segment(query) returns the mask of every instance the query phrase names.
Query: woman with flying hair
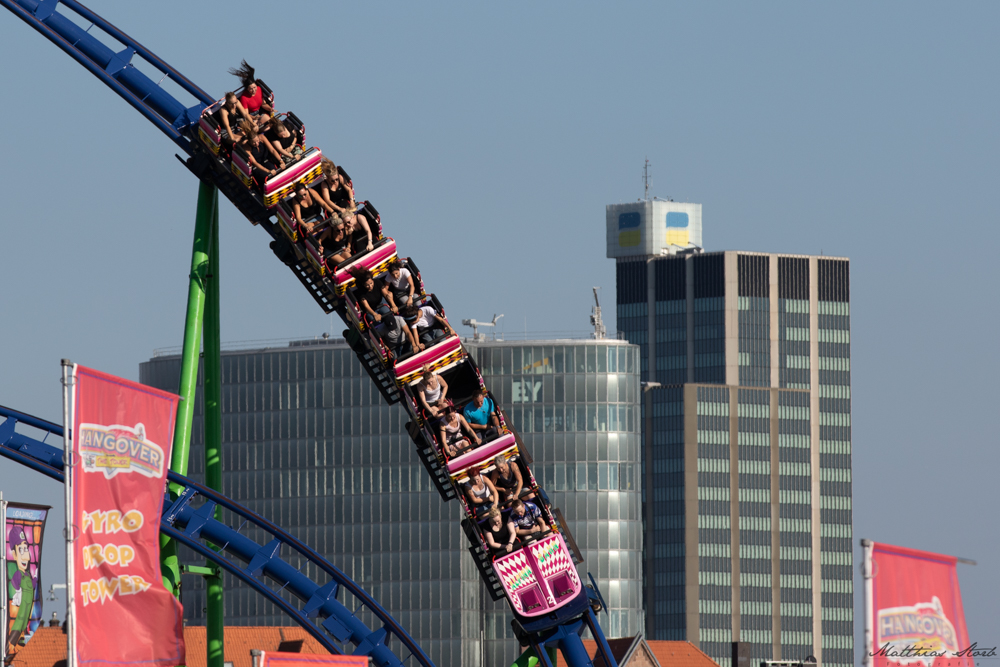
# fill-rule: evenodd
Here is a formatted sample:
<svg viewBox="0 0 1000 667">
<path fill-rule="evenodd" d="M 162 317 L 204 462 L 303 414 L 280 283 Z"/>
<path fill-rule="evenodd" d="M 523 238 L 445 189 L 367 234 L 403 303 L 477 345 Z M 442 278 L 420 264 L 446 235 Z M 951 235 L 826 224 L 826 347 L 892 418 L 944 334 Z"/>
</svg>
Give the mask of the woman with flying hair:
<svg viewBox="0 0 1000 667">
<path fill-rule="evenodd" d="M 255 70 L 243 59 L 239 68 L 230 68 L 229 73 L 239 79 L 244 91 L 238 100 L 250 116 L 256 117 L 258 125 L 263 125 L 273 112 L 273 108 L 263 101 L 262 91 L 256 82 Z"/>
</svg>

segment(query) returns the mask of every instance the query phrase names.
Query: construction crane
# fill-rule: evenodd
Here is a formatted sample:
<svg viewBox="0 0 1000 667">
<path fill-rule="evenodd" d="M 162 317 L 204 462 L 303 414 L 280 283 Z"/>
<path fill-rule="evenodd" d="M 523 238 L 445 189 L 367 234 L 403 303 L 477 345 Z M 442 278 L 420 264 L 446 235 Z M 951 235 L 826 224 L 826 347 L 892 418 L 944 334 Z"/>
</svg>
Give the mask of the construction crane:
<svg viewBox="0 0 1000 667">
<path fill-rule="evenodd" d="M 601 312 L 601 308 L 598 296 L 599 287 L 592 287 L 593 291 L 595 303 L 590 319 L 591 324 L 594 326 L 593 338 L 599 340 L 605 339 L 606 335 L 606 327 L 603 325 Z"/>
<path fill-rule="evenodd" d="M 474 319 L 463 319 L 461 324 L 473 328 L 473 341 L 482 342 L 487 340 L 485 334 L 480 335 L 478 332 L 478 327 L 491 327 L 494 329 L 493 336 L 493 340 L 496 340 L 495 328 L 497 320 L 505 316 L 503 314 L 497 315 L 495 313 L 491 322 L 480 322 Z"/>
</svg>

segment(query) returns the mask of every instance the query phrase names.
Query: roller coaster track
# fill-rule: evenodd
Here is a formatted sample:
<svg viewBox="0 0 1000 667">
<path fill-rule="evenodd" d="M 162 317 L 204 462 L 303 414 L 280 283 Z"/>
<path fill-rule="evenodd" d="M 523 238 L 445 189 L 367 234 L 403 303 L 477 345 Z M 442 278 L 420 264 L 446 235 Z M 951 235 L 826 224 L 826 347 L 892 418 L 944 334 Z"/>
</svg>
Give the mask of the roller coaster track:
<svg viewBox="0 0 1000 667">
<path fill-rule="evenodd" d="M 331 653 L 368 655 L 376 665 L 388 667 L 416 664 L 433 667 L 431 660 L 401 626 L 355 582 L 313 550 L 277 526 L 224 496 L 174 472 L 168 472 L 168 481 L 184 488 L 175 500 L 165 496 L 160 530 L 211 561 L 264 596 L 308 631 Z M 60 482 L 64 481 L 63 450 L 16 431 L 19 423 L 62 437 L 63 427 L 0 405 L 0 455 Z M 241 523 L 235 528 L 213 518 L 216 506 L 225 509 L 230 519 Z M 357 616 L 362 608 L 381 625 L 373 631 Z M 263 534 L 267 540 L 255 541 L 248 532 Z M 353 601 L 354 611 L 337 598 Z M 290 598 L 296 598 L 302 606 L 296 606 Z M 307 575 L 303 570 L 308 570 L 316 580 Z"/>
<path fill-rule="evenodd" d="M 169 481 L 184 489 L 178 496 L 166 495 L 160 531 L 185 545 L 261 593 L 313 635 L 331 652 L 369 655 L 376 665 L 432 664 L 429 658 L 389 614 L 341 571 L 279 527 L 220 494 L 171 471 Z M 145 47 L 75 0 L 0 0 L 0 4 L 47 38 L 113 90 L 165 134 L 189 157 L 179 159 L 195 176 L 216 186 L 253 224 L 262 227 L 273 239 L 271 247 L 327 314 L 337 310 L 351 326 L 330 284 L 308 260 L 293 253 L 275 218 L 234 175 L 213 165 L 211 156 L 196 146 L 198 125 L 202 112 L 216 100 Z M 589 628 L 607 665 L 616 666 L 593 610 L 605 607 L 596 586 L 584 588 L 565 620 L 539 623 L 538 628 L 518 633 L 523 644 L 530 644 L 541 666 L 552 667 L 547 649 L 559 646 L 571 667 L 592 666 L 579 636 Z M 15 431 L 18 422 L 61 437 L 61 426 L 0 406 L 0 454 L 56 480 L 63 481 L 63 451 Z M 380 356 L 353 337 L 352 347 L 383 396 L 391 405 L 403 397 L 393 375 L 384 367 Z M 450 481 L 428 443 L 411 433 L 424 463 L 445 501 L 455 497 Z M 168 79 L 195 98 L 195 104 L 186 106 L 160 85 Z M 138 59 L 161 75 L 157 82 L 135 66 Z M 488 556 L 471 549 L 485 579 Z M 221 509 L 237 528 L 212 518 L 216 507 Z M 353 612 L 336 598 L 341 593 L 358 604 Z M 101 40 L 102 33 L 124 46 L 119 50 Z M 372 630 L 357 614 L 362 611 L 378 628 Z M 254 540 L 249 533 L 259 533 L 264 539 Z"/>
</svg>

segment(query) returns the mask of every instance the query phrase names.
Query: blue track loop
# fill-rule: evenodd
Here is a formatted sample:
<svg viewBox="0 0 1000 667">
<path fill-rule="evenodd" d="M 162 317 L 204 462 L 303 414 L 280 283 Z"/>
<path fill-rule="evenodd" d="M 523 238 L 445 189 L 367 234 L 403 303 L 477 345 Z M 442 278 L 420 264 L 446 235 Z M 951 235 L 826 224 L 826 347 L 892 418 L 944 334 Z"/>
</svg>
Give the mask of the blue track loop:
<svg viewBox="0 0 1000 667">
<path fill-rule="evenodd" d="M 183 476 L 170 472 L 167 479 L 185 488 L 176 498 L 165 498 L 160 530 L 213 562 L 263 595 L 308 631 L 331 652 L 370 656 L 375 666 L 398 667 L 411 664 L 433 667 L 431 660 L 393 617 L 351 579 L 317 553 L 274 524 L 226 497 Z M 18 432 L 16 426 L 21 423 L 61 437 L 64 429 L 58 425 L 0 405 L 0 454 L 60 482 L 64 481 L 62 450 Z M 221 507 L 242 524 L 234 528 L 212 518 L 216 507 Z M 362 609 L 380 624 L 374 631 L 356 615 Z M 242 533 L 246 529 L 265 534 L 270 539 L 263 545 Z M 307 567 L 323 580 L 320 584 L 302 572 Z M 346 606 L 336 598 L 349 595 L 353 597 L 353 604 Z"/>
<path fill-rule="evenodd" d="M 196 122 L 205 106 L 214 102 L 205 92 L 153 53 L 75 0 L 0 0 L 0 4 L 8 9 L 76 60 L 128 102 L 187 153 L 192 154 L 192 146 L 183 131 Z M 137 55 L 194 97 L 199 102 L 188 108 L 133 65 L 132 60 Z M 95 26 L 122 44 L 125 48 L 117 52 L 89 31 Z M 91 26 L 85 29 L 69 18 L 68 12 L 59 12 L 60 6 L 72 11 L 84 22 L 90 22 Z"/>
</svg>

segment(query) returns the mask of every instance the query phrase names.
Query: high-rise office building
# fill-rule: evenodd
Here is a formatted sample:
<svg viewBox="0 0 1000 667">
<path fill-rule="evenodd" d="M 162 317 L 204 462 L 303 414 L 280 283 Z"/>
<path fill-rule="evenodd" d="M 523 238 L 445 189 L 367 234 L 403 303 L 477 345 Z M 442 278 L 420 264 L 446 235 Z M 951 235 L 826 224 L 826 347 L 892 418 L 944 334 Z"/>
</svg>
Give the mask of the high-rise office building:
<svg viewBox="0 0 1000 667">
<path fill-rule="evenodd" d="M 647 201 L 607 207 L 608 256 L 617 259 L 617 327 L 622 336 L 640 346 L 643 405 L 646 629 L 649 639 L 685 639 L 696 643 L 723 666 L 729 666 L 733 641 L 745 644 L 754 660 L 821 658 L 824 665 L 853 665 L 853 626 L 850 389 L 850 304 L 848 259 L 741 252 L 701 252 L 701 205 Z M 690 229 L 687 239 L 675 231 Z"/>
<path fill-rule="evenodd" d="M 520 652 L 505 603 L 494 603 L 482 585 L 460 525 L 460 505 L 442 502 L 405 431 L 406 413 L 398 406 L 387 406 L 344 341 L 322 340 L 222 352 L 223 492 L 290 531 L 355 579 L 392 613 L 441 667 L 510 665 Z M 642 554 L 638 348 L 621 340 L 504 341 L 467 343 L 498 403 L 505 408 L 534 461 L 530 467 L 556 507 L 560 507 L 585 561 L 579 568 L 585 582 L 592 572 L 609 606 L 605 630 L 609 636 L 631 636 L 643 629 L 644 619 L 641 600 Z M 288 620 L 260 596 L 227 577 L 225 604 L 227 624 L 283 624 Z M 180 368 L 179 356 L 159 355 L 139 367 L 142 383 L 176 391 Z M 204 623 L 205 591 L 200 578 L 185 579 L 182 598 L 188 623 Z M 203 477 L 202 407 L 199 386 L 189 474 L 198 481 Z"/>
</svg>

